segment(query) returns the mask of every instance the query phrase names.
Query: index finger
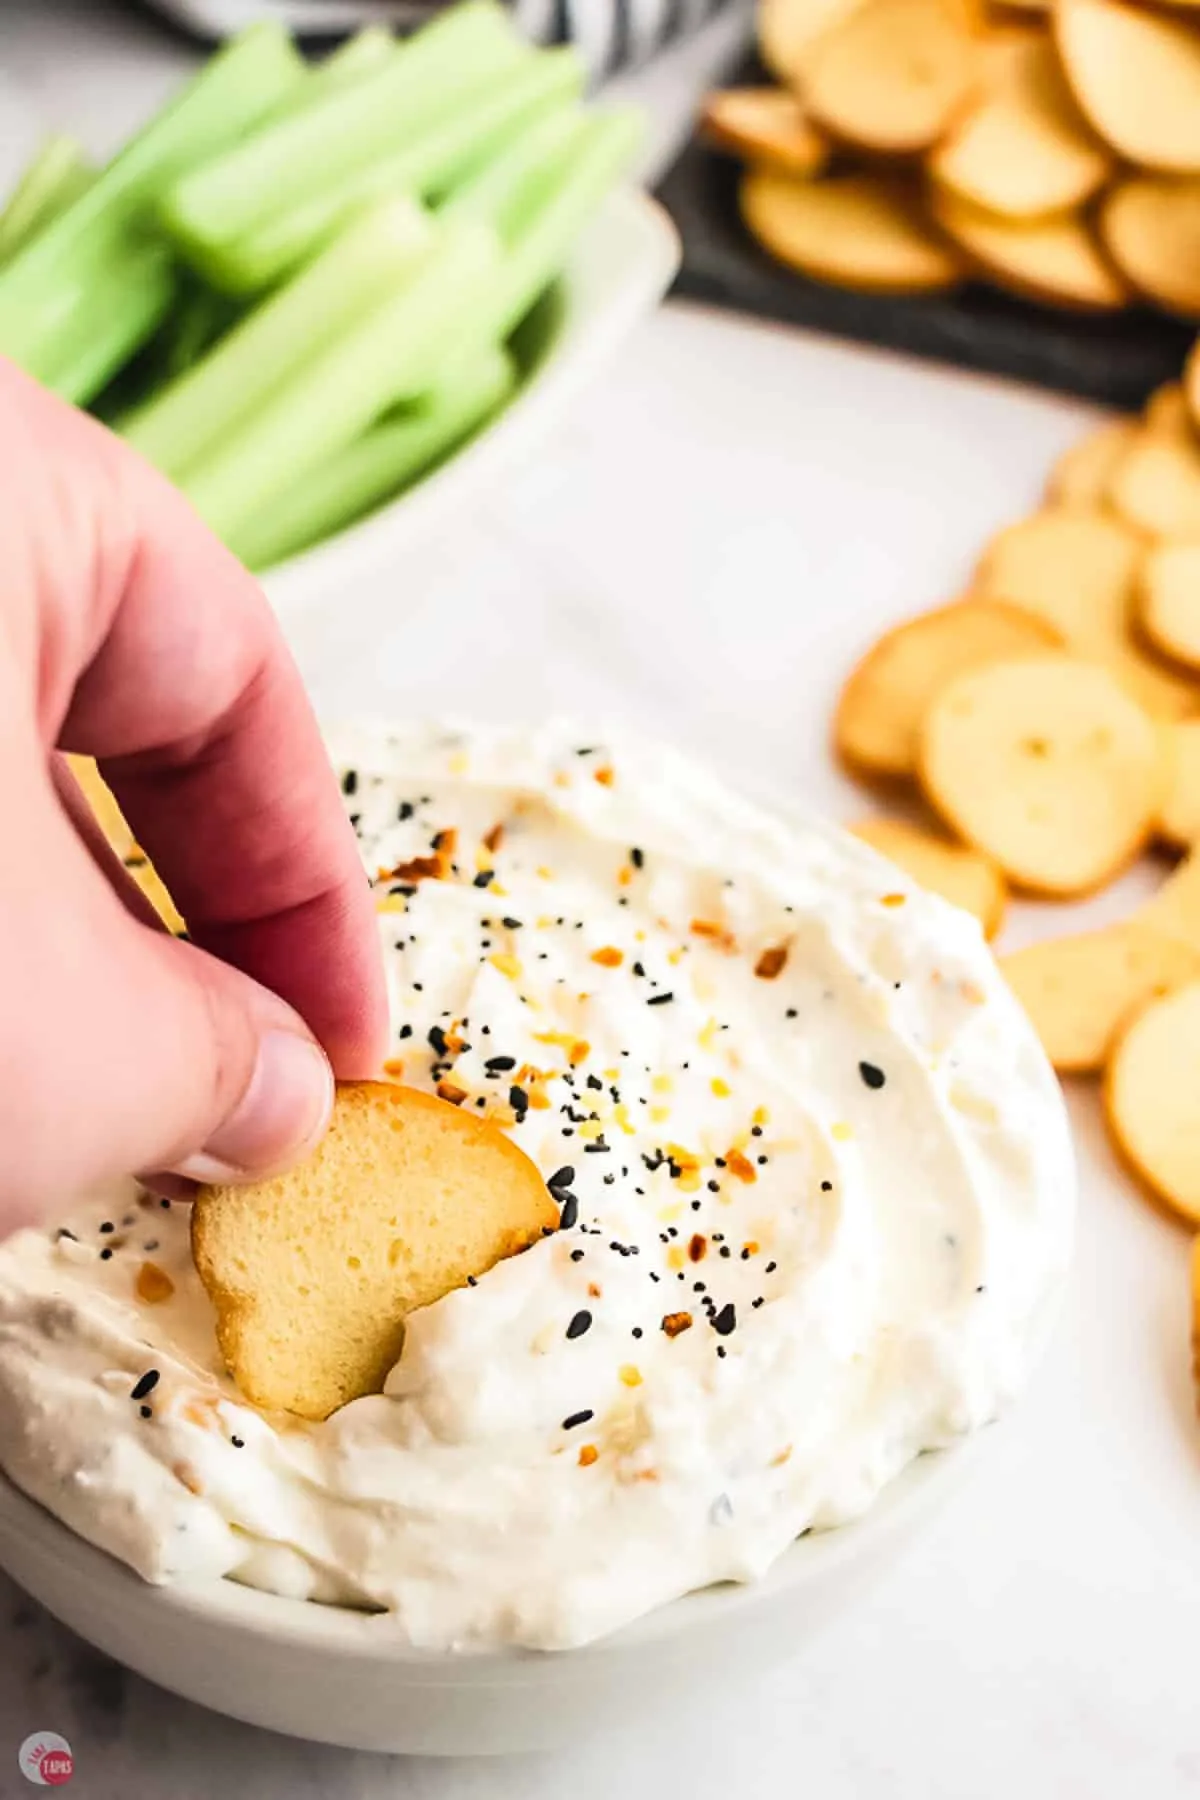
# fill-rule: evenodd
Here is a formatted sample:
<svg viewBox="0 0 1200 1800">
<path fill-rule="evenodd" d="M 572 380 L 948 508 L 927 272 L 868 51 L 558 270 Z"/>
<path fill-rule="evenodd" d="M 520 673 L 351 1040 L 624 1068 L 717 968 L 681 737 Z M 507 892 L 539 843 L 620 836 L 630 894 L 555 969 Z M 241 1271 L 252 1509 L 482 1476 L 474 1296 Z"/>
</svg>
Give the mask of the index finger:
<svg viewBox="0 0 1200 1800">
<path fill-rule="evenodd" d="M 367 878 L 300 676 L 261 589 L 173 488 L 104 429 L 46 394 L 12 368 L 1 369 L 0 388 L 9 444 L 20 448 L 0 485 L 0 541 L 25 547 L 14 576 L 32 600 L 40 727 L 45 744 L 95 755 L 127 818 L 173 895 L 195 941 L 279 994 L 301 1014 L 344 1078 L 374 1073 L 385 1042 L 386 1002 L 377 929 Z"/>
</svg>

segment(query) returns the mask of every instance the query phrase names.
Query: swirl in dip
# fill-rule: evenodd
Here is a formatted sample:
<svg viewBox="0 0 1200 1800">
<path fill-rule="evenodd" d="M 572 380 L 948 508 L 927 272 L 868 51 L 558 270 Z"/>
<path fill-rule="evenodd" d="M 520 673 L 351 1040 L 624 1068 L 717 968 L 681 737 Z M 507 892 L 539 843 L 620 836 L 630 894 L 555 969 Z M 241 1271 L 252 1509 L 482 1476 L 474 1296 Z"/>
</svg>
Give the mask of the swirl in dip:
<svg viewBox="0 0 1200 1800">
<path fill-rule="evenodd" d="M 208 1303 L 189 1261 L 187 1209 L 130 1192 L 81 1207 L 58 1233 L 21 1232 L 0 1249 L 0 1465 L 23 1490 L 151 1581 L 220 1574 L 288 1595 L 380 1608 L 406 1641 L 436 1649 L 577 1646 L 692 1588 L 760 1576 L 801 1531 L 854 1519 L 911 1459 L 991 1421 L 1023 1382 L 1040 1345 L 1069 1252 L 1075 1176 L 1058 1086 L 973 923 L 836 829 L 751 806 L 685 761 L 645 745 L 549 726 L 533 732 L 445 728 L 343 732 L 332 747 L 378 901 L 394 1018 L 391 1073 L 502 1122 L 546 1175 L 562 1211 L 559 1232 L 414 1316 L 384 1394 L 355 1401 L 321 1425 L 261 1415 L 242 1401 L 220 1365 Z"/>
</svg>

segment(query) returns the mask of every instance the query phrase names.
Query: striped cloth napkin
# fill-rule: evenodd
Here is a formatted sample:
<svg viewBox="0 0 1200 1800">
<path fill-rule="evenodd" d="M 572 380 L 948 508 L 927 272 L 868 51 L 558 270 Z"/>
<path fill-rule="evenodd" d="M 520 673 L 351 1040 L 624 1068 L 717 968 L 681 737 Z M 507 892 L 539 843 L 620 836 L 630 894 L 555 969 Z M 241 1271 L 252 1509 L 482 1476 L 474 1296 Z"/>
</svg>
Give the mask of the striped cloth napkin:
<svg viewBox="0 0 1200 1800">
<path fill-rule="evenodd" d="M 574 42 L 579 49 L 594 81 L 647 61 L 663 48 L 695 31 L 720 12 L 745 4 L 745 0 L 507 0 L 523 30 L 539 42 Z M 224 36 L 263 16 L 275 16 L 300 33 L 340 34 L 377 21 L 403 30 L 426 22 L 442 8 L 442 0 L 148 0 L 149 5 L 182 25 L 209 38 Z"/>
</svg>

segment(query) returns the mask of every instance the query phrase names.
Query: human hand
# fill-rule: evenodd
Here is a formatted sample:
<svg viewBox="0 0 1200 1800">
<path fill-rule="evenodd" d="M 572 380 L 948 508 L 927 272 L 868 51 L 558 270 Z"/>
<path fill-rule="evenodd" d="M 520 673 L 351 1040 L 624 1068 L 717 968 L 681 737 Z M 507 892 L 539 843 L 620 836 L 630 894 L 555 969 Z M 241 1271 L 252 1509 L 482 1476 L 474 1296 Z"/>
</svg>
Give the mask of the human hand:
<svg viewBox="0 0 1200 1800">
<path fill-rule="evenodd" d="M 125 1173 L 172 1170 L 163 1191 L 183 1191 L 188 1181 L 260 1176 L 295 1160 L 325 1129 L 333 1078 L 373 1074 L 383 1050 L 386 1004 L 371 894 L 299 675 L 259 587 L 165 481 L 104 430 L 0 362 L 0 1234 L 65 1205 L 89 1184 Z M 64 750 L 92 754 L 187 921 L 191 943 L 170 938 L 105 845 L 67 768 Z"/>
</svg>

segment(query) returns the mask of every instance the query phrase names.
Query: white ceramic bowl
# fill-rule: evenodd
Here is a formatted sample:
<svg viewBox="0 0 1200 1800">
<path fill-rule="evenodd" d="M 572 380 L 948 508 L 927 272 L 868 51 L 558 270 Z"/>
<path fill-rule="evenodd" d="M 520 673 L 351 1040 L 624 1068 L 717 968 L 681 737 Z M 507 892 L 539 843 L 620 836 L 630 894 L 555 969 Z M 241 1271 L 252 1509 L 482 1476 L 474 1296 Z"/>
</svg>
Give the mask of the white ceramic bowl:
<svg viewBox="0 0 1200 1800">
<path fill-rule="evenodd" d="M 916 1459 L 859 1522 L 801 1538 L 756 1586 L 720 1586 L 687 1596 L 592 1646 L 556 1654 L 509 1651 L 460 1658 L 416 1652 L 395 1641 L 386 1618 L 269 1595 L 222 1580 L 155 1588 L 72 1532 L 0 1477 L 0 1567 L 84 1639 L 162 1686 L 215 1710 L 287 1734 L 362 1749 L 439 1755 L 483 1754 L 553 1748 L 573 1743 L 712 1681 L 742 1680 L 783 1659 L 884 1571 L 977 1459 L 978 1439 Z"/>
<path fill-rule="evenodd" d="M 371 570 L 402 558 L 412 545 L 450 515 L 468 516 L 504 469 L 544 436 L 579 389 L 595 376 L 632 326 L 659 301 L 671 283 L 679 263 L 679 240 L 669 217 L 657 203 L 641 192 L 622 190 L 610 196 L 589 226 L 564 274 L 520 329 L 516 349 L 526 373 L 505 409 L 439 469 L 361 521 L 263 575 L 264 588 L 280 613 L 288 613 L 334 593 L 343 598 L 350 584 Z"/>
</svg>

